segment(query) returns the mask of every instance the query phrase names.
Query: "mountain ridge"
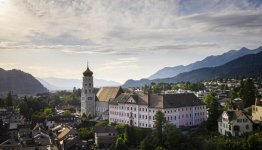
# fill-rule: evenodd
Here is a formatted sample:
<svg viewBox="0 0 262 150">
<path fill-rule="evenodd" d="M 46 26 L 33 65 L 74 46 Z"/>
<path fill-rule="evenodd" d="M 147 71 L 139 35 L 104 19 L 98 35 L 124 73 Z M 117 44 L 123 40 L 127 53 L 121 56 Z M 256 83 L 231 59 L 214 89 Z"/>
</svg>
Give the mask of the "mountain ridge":
<svg viewBox="0 0 262 150">
<path fill-rule="evenodd" d="M 48 91 L 34 76 L 30 74 L 17 69 L 7 70 L 2 69 L 4 68 L 0 68 L 0 93 L 7 93 L 11 91 L 15 93 L 15 94 L 28 95 L 34 95 L 38 93 L 41 93 L 48 92 Z"/>
<path fill-rule="evenodd" d="M 38 78 L 38 80 L 50 90 L 52 91 L 63 90 L 71 90 L 75 87 L 78 88 L 82 88 L 82 79 L 70 79 L 60 78 L 52 77 L 49 77 L 45 78 Z M 121 84 L 117 82 L 113 81 L 110 81 L 102 79 L 98 79 L 94 78 L 94 85 L 95 87 L 112 86 L 120 86 Z"/>
<path fill-rule="evenodd" d="M 201 68 L 208 67 L 214 67 L 222 65 L 237 58 L 241 57 L 248 54 L 253 54 L 258 53 L 262 51 L 262 46 L 259 47 L 251 50 L 245 47 L 240 48 L 242 49 L 236 50 L 231 50 L 227 52 L 223 53 L 219 55 L 213 56 L 215 55 L 211 55 L 199 61 L 197 61 L 188 65 L 180 65 L 172 67 L 165 67 L 162 69 L 161 69 L 152 75 L 148 77 L 149 80 L 165 78 L 173 77 L 181 73 L 190 71 Z"/>
<path fill-rule="evenodd" d="M 207 80 L 212 78 L 216 78 L 243 76 L 261 75 L 262 71 L 262 52 L 260 52 L 256 54 L 251 54 L 240 57 L 225 64 L 220 66 L 214 67 L 207 67 L 194 70 L 187 72 L 181 73 L 178 75 L 174 77 L 161 79 L 147 80 L 149 79 L 135 80 L 129 80 L 122 86 L 125 87 L 140 87 L 146 84 L 151 84 L 149 83 L 154 82 L 158 83 L 161 82 L 170 83 L 174 83 L 183 81 L 186 82 L 195 82 L 203 80 Z"/>
</svg>

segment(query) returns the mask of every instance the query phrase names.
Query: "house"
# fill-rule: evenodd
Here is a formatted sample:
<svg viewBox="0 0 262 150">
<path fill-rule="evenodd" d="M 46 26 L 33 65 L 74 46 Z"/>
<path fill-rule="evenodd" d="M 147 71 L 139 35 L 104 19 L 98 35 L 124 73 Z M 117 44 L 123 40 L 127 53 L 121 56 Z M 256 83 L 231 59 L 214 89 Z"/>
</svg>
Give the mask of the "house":
<svg viewBox="0 0 262 150">
<path fill-rule="evenodd" d="M 117 134 L 116 130 L 114 126 L 98 126 L 94 128 L 95 136 L 95 144 L 99 147 L 109 147 L 114 143 L 115 143 L 117 135 Z"/>
<path fill-rule="evenodd" d="M 13 139 L 9 139 L 0 144 L 0 150 L 14 150 L 19 149 L 20 145 L 18 141 Z"/>
<path fill-rule="evenodd" d="M 139 127 L 148 128 L 153 128 L 155 120 L 154 116 L 158 110 L 163 112 L 167 121 L 179 127 L 186 126 L 195 126 L 201 124 L 206 118 L 206 105 L 192 93 L 170 94 L 147 94 L 142 92 L 132 93 L 133 94 L 125 93 L 120 94 L 116 99 L 109 102 L 109 122 L 122 123 L 132 125 Z"/>
<path fill-rule="evenodd" d="M 59 125 L 51 129 L 54 136 L 55 138 L 56 136 L 56 141 L 60 148 L 60 149 L 65 150 L 67 150 L 74 147 L 75 148 L 80 145 L 80 140 L 79 134 L 76 130 L 69 126 L 63 125 Z"/>
<path fill-rule="evenodd" d="M 66 116 L 62 116 L 58 115 L 56 116 L 55 116 L 48 118 L 46 122 L 45 123 L 48 128 L 49 129 L 50 129 L 60 124 L 64 124 L 68 125 L 73 126 L 77 125 L 81 123 L 81 119 L 79 117 L 72 115 Z"/>
<path fill-rule="evenodd" d="M 227 110 L 222 113 L 218 120 L 218 132 L 223 135 L 230 136 L 239 136 L 245 133 L 253 131 L 253 124 L 252 122 L 247 115 L 245 115 L 242 111 L 238 110 Z"/>
</svg>

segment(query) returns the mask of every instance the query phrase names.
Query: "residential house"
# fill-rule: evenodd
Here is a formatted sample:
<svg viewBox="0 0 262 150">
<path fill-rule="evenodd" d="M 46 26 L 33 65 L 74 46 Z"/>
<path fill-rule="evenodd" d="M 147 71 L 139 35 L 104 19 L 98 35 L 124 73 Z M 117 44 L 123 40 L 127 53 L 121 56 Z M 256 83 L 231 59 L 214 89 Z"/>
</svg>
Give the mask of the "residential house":
<svg viewBox="0 0 262 150">
<path fill-rule="evenodd" d="M 98 126 L 94 128 L 95 136 L 95 144 L 99 147 L 109 147 L 114 143 L 115 143 L 117 137 L 117 133 L 115 127 L 113 126 Z"/>
<path fill-rule="evenodd" d="M 53 134 L 56 138 L 56 141 L 60 148 L 60 149 L 65 150 L 70 150 L 68 149 L 75 147 L 73 148 L 80 146 L 80 140 L 79 133 L 73 128 L 69 126 L 63 125 L 59 125 L 55 127 L 51 129 L 51 130 Z"/>
<path fill-rule="evenodd" d="M 252 122 L 247 115 L 246 115 L 240 110 L 227 110 L 222 113 L 218 120 L 218 132 L 223 135 L 230 136 L 239 136 L 245 133 L 253 131 L 253 124 Z"/>
</svg>

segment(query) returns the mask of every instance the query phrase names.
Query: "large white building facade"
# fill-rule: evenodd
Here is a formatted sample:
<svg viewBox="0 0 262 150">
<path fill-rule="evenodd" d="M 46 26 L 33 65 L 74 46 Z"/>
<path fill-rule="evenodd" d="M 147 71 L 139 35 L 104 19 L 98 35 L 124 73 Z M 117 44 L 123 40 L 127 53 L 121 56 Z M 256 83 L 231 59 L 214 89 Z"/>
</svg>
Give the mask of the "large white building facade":
<svg viewBox="0 0 262 150">
<path fill-rule="evenodd" d="M 120 94 L 117 98 L 109 102 L 109 122 L 122 123 L 145 128 L 150 128 L 154 127 L 154 123 L 155 119 L 154 116 L 158 110 L 163 112 L 167 121 L 168 122 L 173 124 L 178 127 L 187 126 L 194 126 L 198 125 L 203 122 L 206 118 L 206 105 L 193 94 L 192 93 L 176 94 L 145 94 L 141 92 L 139 93 L 135 93 L 131 94 L 125 93 Z"/>
</svg>

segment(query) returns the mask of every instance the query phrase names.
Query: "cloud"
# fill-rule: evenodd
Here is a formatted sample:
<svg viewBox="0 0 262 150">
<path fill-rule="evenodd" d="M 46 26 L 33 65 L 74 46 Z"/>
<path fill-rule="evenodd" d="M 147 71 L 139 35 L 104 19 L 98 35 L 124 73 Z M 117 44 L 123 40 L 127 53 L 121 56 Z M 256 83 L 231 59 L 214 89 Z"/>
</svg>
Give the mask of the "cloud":
<svg viewBox="0 0 262 150">
<path fill-rule="evenodd" d="M 161 60 L 157 67 L 161 67 L 192 63 L 189 61 L 199 60 L 203 57 L 213 54 L 218 54 L 224 50 L 241 48 L 242 46 L 253 47 L 261 46 L 262 1 L 258 0 L 157 0 L 142 0 L 138 1 L 130 0 L 117 0 L 111 1 L 99 0 L 11 0 L 4 5 L 0 5 L 6 9 L 0 8 L 0 51 L 11 55 L 6 57 L 12 58 L 17 51 L 21 51 L 25 53 L 38 52 L 38 57 L 44 57 L 51 58 L 46 53 L 51 52 L 56 54 L 54 58 L 69 63 L 69 57 L 73 57 L 75 61 L 88 58 L 98 62 L 96 67 L 102 79 L 104 74 L 108 74 L 108 70 L 121 69 L 118 73 L 111 72 L 111 80 L 117 77 L 123 72 L 128 72 L 137 78 L 157 68 L 151 64 L 157 60 Z M 194 55 L 195 58 L 186 61 L 179 59 L 183 55 Z M 122 60 L 127 57 L 131 60 Z M 8 51 L 14 51 L 14 53 L 6 52 Z"/>
</svg>

